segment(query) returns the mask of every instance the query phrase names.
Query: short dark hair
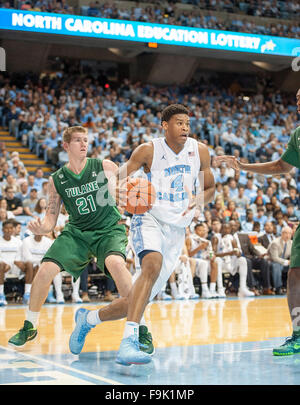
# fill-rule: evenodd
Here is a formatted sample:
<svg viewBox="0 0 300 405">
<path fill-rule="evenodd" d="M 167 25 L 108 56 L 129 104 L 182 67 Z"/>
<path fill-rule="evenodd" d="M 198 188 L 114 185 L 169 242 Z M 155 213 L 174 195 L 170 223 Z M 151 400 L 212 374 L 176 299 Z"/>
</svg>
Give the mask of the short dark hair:
<svg viewBox="0 0 300 405">
<path fill-rule="evenodd" d="M 165 121 L 167 122 L 171 119 L 173 115 L 180 114 L 184 114 L 189 115 L 189 111 L 184 105 L 178 104 L 172 104 L 168 106 L 162 111 L 161 122 Z"/>
<path fill-rule="evenodd" d="M 199 222 L 201 223 L 197 223 L 194 228 L 195 229 L 199 227 L 202 227 L 206 225 L 206 223 L 204 222 Z"/>
<path fill-rule="evenodd" d="M 6 225 L 12 224 L 13 225 L 12 221 L 10 220 L 12 219 L 9 219 L 5 220 L 2 224 L 3 229 Z"/>
</svg>

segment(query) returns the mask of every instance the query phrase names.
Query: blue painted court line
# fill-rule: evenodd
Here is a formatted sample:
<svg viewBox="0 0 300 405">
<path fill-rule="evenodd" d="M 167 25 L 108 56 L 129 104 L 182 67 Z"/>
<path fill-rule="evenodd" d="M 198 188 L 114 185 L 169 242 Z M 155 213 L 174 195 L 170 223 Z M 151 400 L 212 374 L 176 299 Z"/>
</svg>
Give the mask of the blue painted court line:
<svg viewBox="0 0 300 405">
<path fill-rule="evenodd" d="M 34 360 L 39 367 L 47 365 L 47 368 L 59 370 L 66 374 L 82 379 L 82 384 L 86 381 L 97 384 L 156 385 L 299 385 L 300 359 L 299 355 L 287 357 L 276 357 L 272 355 L 272 348 L 283 343 L 284 338 L 273 338 L 266 341 L 229 343 L 195 346 L 178 346 L 163 348 L 157 348 L 151 364 L 140 366 L 133 365 L 128 367 L 115 364 L 116 351 L 97 353 L 83 353 L 76 357 L 71 354 L 57 355 L 34 355 L 26 354 L 26 358 Z M 0 381 L 13 380 L 19 376 L 11 371 L 7 374 L 7 368 L 0 367 Z M 22 353 L 16 353 L 14 358 L 22 360 Z M 0 355 L 6 351 L 1 348 Z"/>
</svg>

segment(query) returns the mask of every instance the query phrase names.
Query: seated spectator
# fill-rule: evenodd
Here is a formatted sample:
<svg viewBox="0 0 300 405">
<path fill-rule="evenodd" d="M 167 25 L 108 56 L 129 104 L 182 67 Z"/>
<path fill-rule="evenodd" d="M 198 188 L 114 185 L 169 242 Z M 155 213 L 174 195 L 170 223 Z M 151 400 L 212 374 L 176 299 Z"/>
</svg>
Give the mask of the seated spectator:
<svg viewBox="0 0 300 405">
<path fill-rule="evenodd" d="M 42 185 L 43 183 L 49 181 L 45 178 L 44 177 L 44 173 L 42 168 L 37 168 L 35 172 L 34 186 L 39 192 L 42 188 Z"/>
<path fill-rule="evenodd" d="M 37 189 L 36 188 L 34 185 L 35 180 L 35 176 L 31 174 L 29 174 L 27 179 L 28 183 L 28 191 L 30 192 L 32 188 L 33 188 Z"/>
<path fill-rule="evenodd" d="M 186 239 L 186 244 L 188 255 L 188 257 L 192 258 L 196 260 L 196 267 L 197 265 L 196 275 L 200 278 L 201 286 L 201 292 L 202 290 L 201 297 L 204 298 L 211 298 L 211 294 L 208 287 L 208 274 L 209 262 L 206 257 L 202 257 L 203 253 L 209 246 L 209 241 L 205 241 L 196 234 L 190 234 Z M 200 224 L 196 224 L 195 229 L 200 226 L 203 226 Z M 214 268 L 215 276 L 217 275 L 216 268 Z"/>
<path fill-rule="evenodd" d="M 258 238 L 259 243 L 267 250 L 270 244 L 275 238 L 274 234 L 273 233 L 273 226 L 272 222 L 268 221 L 264 224 L 264 230 L 265 232 L 261 235 Z"/>
<path fill-rule="evenodd" d="M 24 214 L 23 213 L 23 205 L 21 200 L 15 196 L 13 189 L 11 186 L 9 186 L 5 188 L 5 197 L 7 204 L 7 210 L 12 212 L 15 216 Z"/>
<path fill-rule="evenodd" d="M 238 195 L 232 199 L 235 203 L 237 211 L 241 213 L 242 212 L 246 212 L 246 209 L 248 209 L 250 204 L 250 200 L 248 197 L 244 195 L 245 189 L 246 188 L 242 185 L 239 185 L 238 190 Z"/>
<path fill-rule="evenodd" d="M 253 229 L 254 221 L 254 217 L 253 212 L 251 209 L 247 209 L 246 212 L 246 220 L 241 222 L 242 231 L 247 233 L 252 231 Z"/>
<path fill-rule="evenodd" d="M 16 178 L 11 174 L 7 174 L 4 184 L 2 188 L 2 196 L 5 192 L 5 190 L 7 187 L 11 187 L 14 193 L 16 193 L 20 191 L 20 187 L 18 183 L 16 182 Z"/>
<path fill-rule="evenodd" d="M 283 287 L 282 278 L 282 273 L 288 271 L 290 260 L 292 242 L 291 238 L 292 234 L 291 228 L 287 226 L 284 226 L 281 232 L 281 236 L 272 241 L 268 248 L 268 252 L 272 265 L 272 274 L 275 291 L 276 295 L 283 295 L 282 285 Z"/>
<path fill-rule="evenodd" d="M 32 188 L 29 194 L 29 198 L 24 199 L 23 204 L 24 214 L 29 216 L 34 217 L 34 212 L 36 205 L 38 201 L 37 194 L 37 190 L 36 188 Z"/>
<path fill-rule="evenodd" d="M 291 203 L 287 205 L 287 209 L 286 213 L 287 219 L 285 222 L 289 223 L 287 224 L 298 222 L 300 220 L 300 216 L 298 212 L 296 212 L 295 206 Z"/>
<path fill-rule="evenodd" d="M 297 189 L 294 187 L 289 187 L 289 196 L 292 204 L 298 209 L 300 208 L 300 199 L 298 195 L 297 194 Z"/>
<path fill-rule="evenodd" d="M 256 295 L 248 289 L 247 284 L 247 262 L 245 258 L 246 257 L 242 257 L 242 252 L 239 248 L 237 242 L 231 233 L 232 231 L 231 225 L 227 223 L 222 226 L 222 237 L 220 241 L 221 245 L 220 253 L 217 253 L 216 256 L 222 259 L 222 269 L 228 272 L 233 276 L 238 272 L 239 274 L 239 284 L 238 297 L 247 297 Z"/>
<path fill-rule="evenodd" d="M 264 225 L 268 219 L 266 215 L 265 214 L 265 208 L 262 206 L 257 208 L 257 212 L 255 216 L 254 217 L 254 221 L 259 223 L 260 224 L 260 228 L 259 232 L 262 231 L 263 231 Z"/>
<path fill-rule="evenodd" d="M 283 227 L 287 227 L 288 225 L 285 221 L 283 217 L 283 213 L 280 209 L 274 211 L 273 215 L 277 223 L 277 235 L 280 235 L 282 231 Z"/>
<path fill-rule="evenodd" d="M 49 181 L 43 182 L 42 187 L 42 188 L 37 194 L 38 199 L 42 198 L 46 199 L 47 202 L 48 198 L 48 186 L 49 182 L 47 182 Z"/>
<path fill-rule="evenodd" d="M 271 289 L 271 280 L 270 282 L 271 272 L 270 266 L 264 255 L 265 254 L 261 254 L 255 249 L 255 245 L 252 244 L 248 235 L 249 234 L 245 234 L 237 232 L 235 238 L 235 239 L 239 241 L 243 254 L 247 261 L 248 269 L 253 270 L 251 269 L 260 270 L 263 291 L 262 292 L 263 295 L 273 295 L 273 291 Z"/>
<path fill-rule="evenodd" d="M 52 163 L 51 156 L 52 156 L 52 152 L 58 145 L 58 140 L 57 135 L 55 130 L 52 130 L 49 137 L 48 136 L 42 144 L 41 147 L 43 149 L 44 153 L 43 152 L 43 157 L 47 164 L 48 163 Z"/>
<path fill-rule="evenodd" d="M 197 272 L 195 273 L 200 277 L 202 292 L 201 297 L 204 298 L 224 297 L 225 295 L 223 284 L 218 286 L 218 292 L 216 291 L 217 281 L 221 280 L 220 276 L 222 273 L 222 264 L 220 259 L 215 256 L 211 241 L 207 239 L 208 233 L 208 226 L 204 223 L 199 223 L 195 225 L 194 232 L 189 235 L 186 239 L 186 246 L 189 257 L 195 259 Z M 207 282 L 207 278 L 210 274 L 210 285 L 208 291 Z"/>
<path fill-rule="evenodd" d="M 22 203 L 23 203 L 25 199 L 29 198 L 29 190 L 28 183 L 29 182 L 25 181 L 20 184 L 20 191 L 14 195 L 22 201 Z"/>
<path fill-rule="evenodd" d="M 40 235 L 30 235 L 23 239 L 18 252 L 15 262 L 22 271 L 31 276 L 31 282 L 36 274 L 41 263 L 41 261 L 44 255 L 51 246 L 53 242 L 49 237 Z M 25 279 L 25 292 L 26 296 L 25 298 L 29 301 L 30 297 L 31 285 L 30 278 L 28 277 L 27 287 Z"/>
<path fill-rule="evenodd" d="M 1 257 L 0 262 L 0 306 L 8 305 L 4 293 L 4 281 L 8 275 L 13 276 L 17 278 L 21 278 L 21 272 L 25 272 L 25 292 L 23 297 L 23 301 L 26 305 L 28 302 L 28 290 L 30 287 L 32 280 L 32 274 L 25 269 L 22 265 L 19 268 L 20 263 L 16 262 L 17 255 L 22 242 L 18 239 L 13 236 L 14 229 L 10 219 L 3 222 L 2 226 L 3 236 L 0 237 L 0 253 Z"/>
<path fill-rule="evenodd" d="M 42 198 L 40 200 L 39 198 L 36 204 L 34 209 L 33 214 L 34 217 L 38 217 L 42 219 L 45 216 L 47 204 L 46 199 Z"/>
<path fill-rule="evenodd" d="M 212 210 L 211 208 L 212 219 L 218 218 L 221 220 L 223 220 L 223 213 L 224 211 L 223 206 L 222 195 L 221 198 L 216 198 L 215 201 L 215 205 L 214 203 Z"/>
<path fill-rule="evenodd" d="M 225 220 L 226 221 L 227 221 L 231 218 L 232 214 L 236 212 L 236 209 L 235 202 L 231 200 L 227 203 L 227 207 L 223 212 L 223 216 Z"/>
<path fill-rule="evenodd" d="M 0 208 L 0 222 L 2 223 L 7 220 L 10 219 L 16 218 L 15 217 L 12 213 L 11 211 L 8 211 L 4 208 Z"/>
</svg>

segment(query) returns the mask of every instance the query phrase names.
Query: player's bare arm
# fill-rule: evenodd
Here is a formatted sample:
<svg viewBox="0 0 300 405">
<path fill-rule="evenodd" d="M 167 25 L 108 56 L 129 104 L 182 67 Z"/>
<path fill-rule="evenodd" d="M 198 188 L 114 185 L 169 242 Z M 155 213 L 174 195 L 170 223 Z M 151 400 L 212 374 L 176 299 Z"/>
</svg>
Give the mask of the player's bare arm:
<svg viewBox="0 0 300 405">
<path fill-rule="evenodd" d="M 202 143 L 199 143 L 198 146 L 199 154 L 201 165 L 201 169 L 200 169 L 203 174 L 204 186 L 203 188 L 204 192 L 204 204 L 206 204 L 210 202 L 214 199 L 215 191 L 215 182 L 213 174 L 211 170 L 210 163 L 210 157 L 209 152 L 207 146 Z"/>
<path fill-rule="evenodd" d="M 145 172 L 149 172 L 151 168 L 153 156 L 153 146 L 152 142 L 149 142 L 138 146 L 133 152 L 129 160 L 123 165 L 119 169 L 118 176 L 119 180 L 124 179 L 138 170 L 144 166 Z"/>
<path fill-rule="evenodd" d="M 117 204 L 120 205 L 126 204 L 127 190 L 125 184 L 129 176 L 137 171 L 142 167 L 144 167 L 145 172 L 149 172 L 152 164 L 153 154 L 153 146 L 152 142 L 151 142 L 140 145 L 133 152 L 129 160 L 123 165 L 119 167 L 116 173 L 116 177 L 112 177 L 110 180 L 109 190 L 115 190 L 116 200 Z M 113 193 L 113 191 L 110 192 Z"/>
<path fill-rule="evenodd" d="M 48 187 L 48 202 L 45 216 L 42 221 L 39 217 L 28 224 L 28 229 L 37 235 L 45 235 L 54 230 L 60 210 L 61 203 L 61 199 L 59 195 L 56 190 L 52 177 L 50 177 Z"/>
<path fill-rule="evenodd" d="M 274 161 L 265 163 L 259 163 L 249 164 L 243 163 L 234 156 L 225 155 L 221 156 L 215 157 L 215 160 L 219 163 L 226 163 L 230 167 L 236 170 L 242 170 L 251 172 L 256 173 L 269 175 L 273 174 L 275 175 L 288 173 L 292 170 L 293 166 L 289 164 L 280 158 Z"/>
</svg>

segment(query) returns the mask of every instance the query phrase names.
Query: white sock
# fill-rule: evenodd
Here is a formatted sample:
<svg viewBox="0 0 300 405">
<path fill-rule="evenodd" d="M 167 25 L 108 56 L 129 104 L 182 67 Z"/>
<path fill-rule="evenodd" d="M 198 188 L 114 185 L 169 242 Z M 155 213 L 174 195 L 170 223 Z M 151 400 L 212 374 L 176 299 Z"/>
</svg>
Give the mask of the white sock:
<svg viewBox="0 0 300 405">
<path fill-rule="evenodd" d="M 73 292 L 72 296 L 77 297 L 79 296 L 80 278 L 77 279 L 75 283 L 73 280 L 73 276 L 72 278 L 72 284 Z"/>
<path fill-rule="evenodd" d="M 143 315 L 139 324 L 140 325 L 147 326 L 144 316 Z"/>
<path fill-rule="evenodd" d="M 215 292 L 216 290 L 216 282 L 211 282 L 210 285 L 210 290 L 211 292 Z"/>
<path fill-rule="evenodd" d="M 247 278 L 247 268 L 246 266 L 242 266 L 239 268 L 239 272 L 240 280 L 239 286 L 241 290 L 246 290 L 247 288 L 246 282 Z"/>
<path fill-rule="evenodd" d="M 26 320 L 30 322 L 31 322 L 34 327 L 35 328 L 36 328 L 39 316 L 39 312 L 33 312 L 28 309 L 27 312 Z"/>
<path fill-rule="evenodd" d="M 125 325 L 125 329 L 124 332 L 123 339 L 128 337 L 132 335 L 137 335 L 135 336 L 139 337 L 139 324 L 135 322 L 131 322 L 127 321 Z"/>
<path fill-rule="evenodd" d="M 171 282 L 173 283 L 170 283 L 171 292 L 173 296 L 176 296 L 178 291 L 177 292 L 177 287 L 176 282 Z"/>
<path fill-rule="evenodd" d="M 25 294 L 28 293 L 30 294 L 31 290 L 31 284 L 25 284 Z"/>
<path fill-rule="evenodd" d="M 60 273 L 58 273 L 53 280 L 54 288 L 55 286 L 56 297 L 61 297 L 63 296 L 62 289 L 62 274 Z"/>
<path fill-rule="evenodd" d="M 208 291 L 208 288 L 207 283 L 201 283 L 202 291 L 204 291 L 202 290 Z"/>
<path fill-rule="evenodd" d="M 4 295 L 4 284 L 0 285 L 0 294 L 3 295 Z"/>
<path fill-rule="evenodd" d="M 87 321 L 89 324 L 94 326 L 101 323 L 102 322 L 100 318 L 99 317 L 99 310 L 92 310 L 94 311 L 90 311 L 87 316 Z"/>
</svg>

